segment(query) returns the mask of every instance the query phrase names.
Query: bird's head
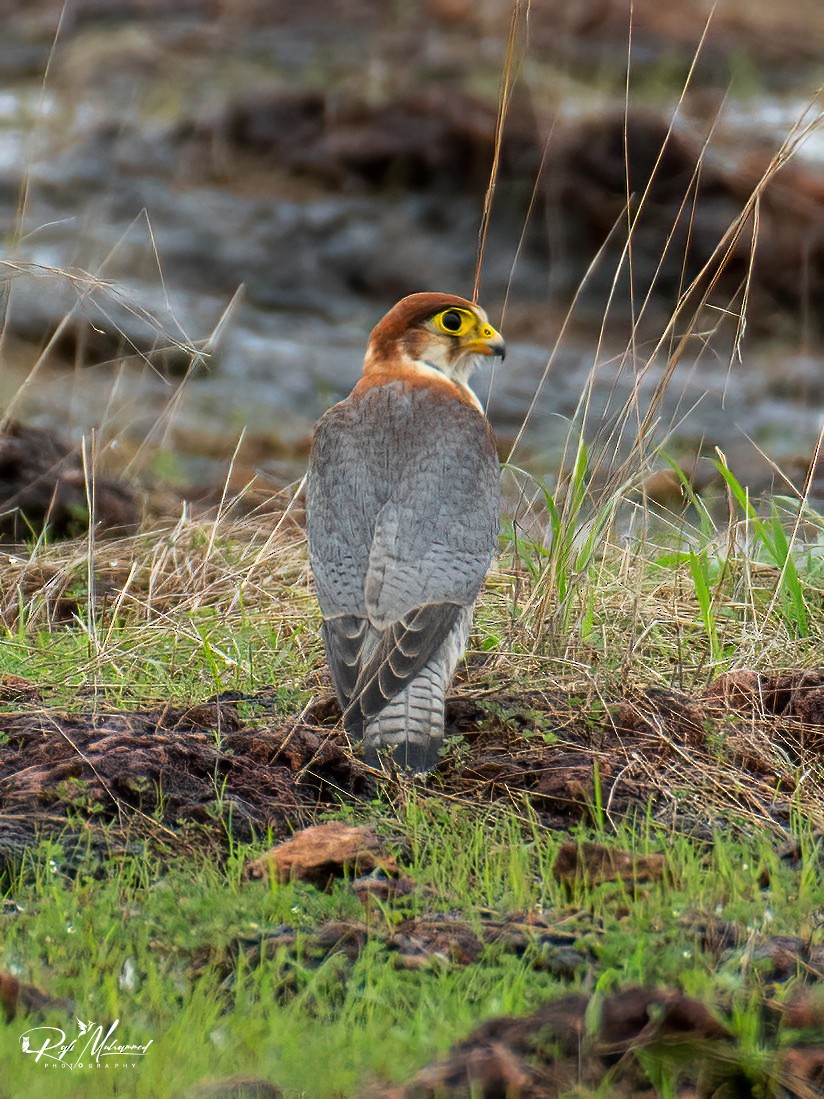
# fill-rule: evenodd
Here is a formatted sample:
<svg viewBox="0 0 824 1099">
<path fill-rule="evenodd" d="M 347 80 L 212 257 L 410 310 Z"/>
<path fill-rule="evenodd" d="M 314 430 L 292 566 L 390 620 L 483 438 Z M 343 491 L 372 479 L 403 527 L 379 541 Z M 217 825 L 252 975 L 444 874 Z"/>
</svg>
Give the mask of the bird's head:
<svg viewBox="0 0 824 1099">
<path fill-rule="evenodd" d="M 365 372 L 390 372 L 399 366 L 423 371 L 434 370 L 463 385 L 483 356 L 505 356 L 505 346 L 502 336 L 490 323 L 484 309 L 460 296 L 437 293 L 417 293 L 404 298 L 389 311 L 372 331 L 365 360 Z"/>
</svg>

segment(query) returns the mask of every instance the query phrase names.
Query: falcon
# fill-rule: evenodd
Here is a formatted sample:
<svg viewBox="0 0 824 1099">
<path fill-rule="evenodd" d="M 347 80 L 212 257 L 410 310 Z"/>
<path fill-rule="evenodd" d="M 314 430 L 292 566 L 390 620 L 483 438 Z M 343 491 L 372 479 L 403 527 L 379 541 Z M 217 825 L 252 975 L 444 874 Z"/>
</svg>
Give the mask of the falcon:
<svg viewBox="0 0 824 1099">
<path fill-rule="evenodd" d="M 402 299 L 371 331 L 362 377 L 348 398 L 326 411 L 315 428 L 307 478 L 307 528 L 311 565 L 322 615 L 325 651 L 347 731 L 352 741 L 363 741 L 366 761 L 375 767 L 394 764 L 409 772 L 427 772 L 436 765 L 444 734 L 444 696 L 466 646 L 473 609 L 497 544 L 500 506 L 500 476 L 493 432 L 467 380 L 484 356 L 505 356 L 505 344 L 480 307 L 462 297 L 439 293 L 417 293 Z"/>
</svg>

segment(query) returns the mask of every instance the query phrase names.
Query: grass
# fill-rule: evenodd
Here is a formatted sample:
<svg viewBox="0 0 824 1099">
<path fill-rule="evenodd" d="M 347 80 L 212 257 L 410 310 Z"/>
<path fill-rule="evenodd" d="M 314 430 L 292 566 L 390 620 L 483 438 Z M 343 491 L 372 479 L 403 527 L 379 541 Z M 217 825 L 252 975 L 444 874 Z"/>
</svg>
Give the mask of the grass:
<svg viewBox="0 0 824 1099">
<path fill-rule="evenodd" d="M 587 665 L 601 682 L 624 688 L 634 679 L 698 688 L 722 671 L 737 667 L 816 666 L 824 631 L 820 611 L 824 586 L 824 522 L 806 502 L 781 497 L 762 518 L 728 469 L 720 467 L 742 501 L 741 513 L 717 524 L 705 511 L 696 519 L 653 513 L 616 492 L 599 501 L 586 487 L 585 451 L 580 451 L 569 488 L 553 493 L 543 485 L 535 521 L 547 531 L 543 542 L 527 538 L 511 525 L 477 611 L 473 647 L 501 680 L 523 686 L 545 661 Z M 54 703 L 73 704 L 90 694 L 112 705 L 129 706 L 163 700 L 198 701 L 227 689 L 242 692 L 276 686 L 286 713 L 308 699 L 311 672 L 322 665 L 318 613 L 309 582 L 303 535 L 285 527 L 275 531 L 261 520 L 184 521 L 131 539 L 104 542 L 91 550 L 82 543 L 44 544 L 0 557 L 0 593 L 5 610 L 0 672 L 30 678 Z M 636 533 L 626 533 L 629 514 Z"/>
<path fill-rule="evenodd" d="M 0 670 L 32 679 L 57 702 L 70 703 L 89 693 L 123 707 L 163 699 L 194 701 L 224 690 L 253 690 L 257 684 L 276 682 L 287 706 L 294 706 L 318 647 L 315 606 L 306 583 L 306 563 L 299 544 L 262 527 L 219 530 L 215 525 L 181 522 L 164 530 L 101 546 L 90 567 L 86 547 L 36 545 L 28 558 L 8 556 L 0 585 L 7 614 Z"/>
<path fill-rule="evenodd" d="M 788 995 L 795 982 L 772 986 L 752 952 L 776 933 L 819 942 L 824 880 L 819 873 L 822 767 L 815 750 L 795 765 L 797 783 L 791 828 L 806 851 L 799 871 L 784 864 L 777 853 L 782 829 L 748 801 L 747 774 L 738 770 L 744 730 L 733 723 L 714 740 L 714 758 L 685 759 L 679 781 L 701 787 L 701 812 L 712 830 L 711 843 L 664 825 L 651 801 L 646 815 L 622 820 L 609 810 L 606 779 L 596 773 L 589 825 L 576 833 L 639 854 L 666 852 L 667 878 L 651 885 L 557 883 L 551 871 L 564 834 L 547 829 L 525 799 L 491 808 L 443 793 L 436 778 L 424 792 L 401 785 L 369 803 L 342 802 L 334 816 L 368 822 L 393 843 L 416 889 L 408 899 L 373 906 L 368 916 L 370 940 L 354 962 L 339 950 L 319 962 L 310 945 L 312 931 L 328 920 L 362 921 L 365 913 L 345 881 L 327 895 L 308 885 L 245 882 L 241 868 L 268 840 L 200 849 L 188 838 L 184 855 L 162 854 L 143 837 L 107 860 L 47 840 L 7 883 L 0 966 L 74 1006 L 15 1022 L 0 1033 L 0 1079 L 14 1080 L 13 1096 L 181 1095 L 198 1080 L 243 1072 L 275 1080 L 289 1096 L 356 1096 L 366 1084 L 407 1080 L 488 1016 L 525 1012 L 572 989 L 601 995 L 634 984 L 676 988 L 714 1006 L 734 1029 L 736 1057 L 768 1088 L 782 1039 L 766 1031 L 767 1003 Z M 784 589 L 774 511 L 759 538 L 734 538 L 739 525 L 762 523 L 748 512 L 725 528 L 704 519 L 677 534 L 652 520 L 635 542 L 618 540 L 614 521 L 625 503 L 609 501 L 609 521 L 593 518 L 581 468 L 569 525 L 601 531 L 597 544 L 577 541 L 560 508 L 550 514 L 559 545 L 553 566 L 567 569 L 565 594 L 545 579 L 553 551 L 523 540 L 507 539 L 476 614 L 472 651 L 484 661 L 461 692 L 483 696 L 489 687 L 529 699 L 546 679 L 568 698 L 570 711 L 601 727 L 609 698 L 625 697 L 641 684 L 700 689 L 722 669 L 817 666 L 823 626 L 816 542 L 794 546 L 794 582 L 807 615 L 803 630 Z M 183 524 L 123 542 L 87 547 L 84 569 L 79 544 L 38 545 L 13 565 L 1 563 L 9 611 L 1 670 L 31 679 L 42 693 L 34 708 L 131 708 L 173 701 L 197 702 L 229 688 L 244 694 L 274 686 L 275 720 L 288 718 L 314 697 L 322 659 L 301 534 L 284 527 L 273 537 L 258 521 Z M 571 976 L 553 976 L 531 948 L 521 958 L 489 945 L 479 962 L 464 967 L 441 958 L 417 970 L 399 969 L 382 940 L 403 917 L 451 912 L 480 927 L 484 913 L 538 913 L 572 936 L 585 961 Z M 136 1069 L 50 1070 L 22 1059 L 19 1038 L 27 1026 L 75 1027 L 75 1018 L 119 1022 L 119 1039 L 152 1045 Z M 701 927 L 717 919 L 737 922 L 741 943 L 727 955 L 700 949 Z M 669 1095 L 682 1069 L 646 1050 L 646 1073 Z M 551 745 L 563 735 L 535 703 L 523 735 Z M 248 946 L 288 925 L 299 933 L 296 942 L 256 959 Z M 55 621 L 54 592 L 75 608 Z M 74 805 L 81 833 L 88 830 L 82 797 Z"/>
<path fill-rule="evenodd" d="M 535 951 L 519 958 L 488 947 L 482 963 L 464 967 L 440 961 L 418 970 L 398 969 L 379 937 L 410 913 L 389 905 L 372 910 L 372 938 L 355 962 L 335 953 L 318 965 L 301 956 L 300 946 L 249 965 L 235 945 L 287 926 L 308 931 L 328 919 L 360 920 L 360 906 L 345 882 L 326 895 L 301 882 L 282 885 L 243 881 L 241 869 L 250 850 L 237 849 L 223 866 L 191 858 L 162 865 L 146 852 L 130 855 L 102 876 L 93 861 L 68 871 L 58 844 L 46 845 L 33 855 L 6 897 L 4 963 L 55 995 L 71 998 L 78 1017 L 121 1022 L 121 1040 L 152 1044 L 137 1070 L 120 1069 L 114 1091 L 111 1070 L 62 1072 L 21 1060 L 18 1037 L 27 1024 L 21 1020 L 0 1032 L 0 1066 L 19 1096 L 178 1095 L 200 1078 L 243 1072 L 275 1079 L 291 1096 L 351 1095 L 367 1080 L 402 1081 L 489 1015 L 526 1012 L 563 991 L 641 984 L 674 986 L 727 1010 L 743 1053 L 759 1029 L 764 989 L 757 965 L 747 964 L 748 942 L 810 928 L 824 901 L 824 881 L 783 867 L 764 837 L 745 842 L 721 836 L 706 849 L 653 829 L 626 830 L 606 841 L 640 852 L 667 850 L 668 883 L 626 889 L 616 884 L 559 886 L 550 873 L 562 836 L 510 812 L 491 814 L 414 798 L 399 808 L 383 800 L 361 811 L 386 834 L 407 837 L 405 869 L 426 893 L 412 894 L 411 911 L 458 912 L 477 922 L 483 908 L 499 914 L 540 911 L 561 929 L 575 933 L 576 946 L 591 957 L 571 982 L 562 982 L 537 965 Z M 698 946 L 702 921 L 735 920 L 744 930 L 743 945 L 726 957 L 712 956 Z M 67 1014 L 53 1011 L 46 1019 L 53 1026 L 67 1027 Z M 770 867 L 770 887 L 761 889 L 758 872 Z"/>
</svg>

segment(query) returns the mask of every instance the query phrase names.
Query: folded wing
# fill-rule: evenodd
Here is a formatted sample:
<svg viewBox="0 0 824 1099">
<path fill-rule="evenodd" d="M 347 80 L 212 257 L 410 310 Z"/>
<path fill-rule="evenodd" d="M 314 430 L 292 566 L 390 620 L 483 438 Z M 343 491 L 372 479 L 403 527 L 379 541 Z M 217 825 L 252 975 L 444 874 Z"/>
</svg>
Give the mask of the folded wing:
<svg viewBox="0 0 824 1099">
<path fill-rule="evenodd" d="M 356 733 L 415 680 L 448 639 L 462 612 L 475 601 L 496 547 L 499 517 L 499 469 L 490 429 L 483 415 L 474 407 L 440 399 L 425 388 L 409 389 L 395 381 L 337 405 L 322 418 L 316 431 L 307 489 L 307 516 L 311 561 L 324 621 L 324 637 L 336 690 L 346 710 L 346 725 Z"/>
</svg>

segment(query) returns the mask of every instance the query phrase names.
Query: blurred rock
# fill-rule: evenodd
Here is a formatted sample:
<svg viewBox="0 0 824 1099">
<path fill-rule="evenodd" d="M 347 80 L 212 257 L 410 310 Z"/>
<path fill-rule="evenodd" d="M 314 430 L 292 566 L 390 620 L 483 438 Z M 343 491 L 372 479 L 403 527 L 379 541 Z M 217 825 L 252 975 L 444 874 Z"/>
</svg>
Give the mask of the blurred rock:
<svg viewBox="0 0 824 1099">
<path fill-rule="evenodd" d="M 809 943 L 805 943 L 800 937 L 783 935 L 773 937 L 755 946 L 752 951 L 751 962 L 765 980 L 779 982 L 786 981 L 806 971 L 809 961 Z"/>
<path fill-rule="evenodd" d="M 824 993 L 820 987 L 812 989 L 801 985 L 796 985 L 785 1000 L 775 1005 L 781 1016 L 781 1024 L 784 1029 L 816 1030 L 824 1035 Z"/>
<path fill-rule="evenodd" d="M 21 542 L 30 540 L 46 530 L 50 539 L 77 537 L 89 528 L 89 507 L 86 476 L 80 454 L 63 442 L 51 431 L 11 422 L 0 435 L 0 536 L 4 541 Z M 136 492 L 123 481 L 101 474 L 95 474 L 93 484 L 95 530 L 99 533 L 124 534 L 133 532 L 139 524 L 142 510 Z"/>
<path fill-rule="evenodd" d="M 0 678 L 0 703 L 39 703 L 41 699 L 40 689 L 34 682 L 21 676 L 10 673 L 1 673 Z"/>
<path fill-rule="evenodd" d="M 4 1014 L 6 1023 L 10 1023 L 19 1015 L 42 1015 L 48 1012 L 70 1012 L 73 1006 L 70 1001 L 53 997 L 36 986 L 20 982 L 14 975 L 7 971 L 0 969 L 0 1010 Z"/>
<path fill-rule="evenodd" d="M 660 881 L 667 870 L 663 854 L 641 856 L 589 842 L 566 841 L 560 846 L 553 869 L 553 875 L 556 881 L 570 884 L 581 881 L 589 886 L 612 881 L 622 881 L 629 889 L 638 884 Z"/>
<path fill-rule="evenodd" d="M 812 1097 L 824 1095 L 824 1046 L 788 1048 L 781 1057 L 781 1079 L 786 1088 L 784 1094 L 791 1096 L 807 1096 Z"/>
<path fill-rule="evenodd" d="M 749 323 L 762 331 L 771 327 L 782 311 L 800 312 L 824 294 L 824 177 L 792 167 L 783 170 L 763 188 L 759 209 L 757 248 L 752 262 L 752 219 L 745 221 L 743 231 L 715 256 L 724 235 L 744 208 L 769 161 L 768 156 L 749 164 L 722 164 L 715 155 L 703 155 L 701 141 L 654 112 L 635 111 L 625 120 L 623 113 L 601 115 L 567 125 L 550 145 L 546 175 L 553 274 L 556 292 L 569 294 L 579 286 L 599 248 L 605 250 L 583 289 L 584 302 L 600 315 L 611 295 L 621 312 L 627 309 L 632 297 L 642 302 L 648 293 L 671 310 L 684 292 L 695 283 L 694 300 L 711 289 L 711 300 L 726 309 L 736 300 L 749 276 Z M 625 260 L 615 288 L 612 282 L 626 244 L 627 199 L 633 219 L 631 265 Z"/>
<path fill-rule="evenodd" d="M 529 1016 L 492 1018 L 454 1046 L 445 1059 L 422 1070 L 406 1085 L 381 1092 L 384 1099 L 435 1099 L 477 1096 L 486 1099 L 541 1099 L 596 1089 L 605 1080 L 611 1095 L 636 1096 L 648 1093 L 648 1079 L 633 1058 L 646 1049 L 666 1049 L 670 1056 L 679 1055 L 688 1077 L 696 1078 L 717 1060 L 720 1065 L 730 1060 L 729 1031 L 703 1003 L 670 989 L 628 988 L 602 997 L 595 1012 L 585 995 L 570 994 L 545 1003 Z"/>
<path fill-rule="evenodd" d="M 650 502 L 670 509 L 686 507 L 690 503 L 689 489 L 697 496 L 711 484 L 719 482 L 722 478 L 710 460 L 705 458 L 697 458 L 693 463 L 681 463 L 678 471 L 671 469 L 657 471 L 645 478 L 640 487 L 641 496 Z"/>
<path fill-rule="evenodd" d="M 482 195 L 488 180 L 495 140 L 497 112 L 493 104 L 468 94 L 459 86 L 440 83 L 410 94 L 403 93 L 377 104 L 315 90 L 271 89 L 228 101 L 219 114 L 198 124 L 184 124 L 177 136 L 178 141 L 197 139 L 211 152 L 213 169 L 220 174 L 231 174 L 231 151 L 267 158 L 282 169 L 312 175 L 326 185 L 345 189 L 449 190 L 451 194 Z M 522 95 L 509 110 L 501 151 L 501 173 L 504 178 L 511 176 L 534 181 L 540 165 L 541 149 L 530 101 Z"/>
</svg>

